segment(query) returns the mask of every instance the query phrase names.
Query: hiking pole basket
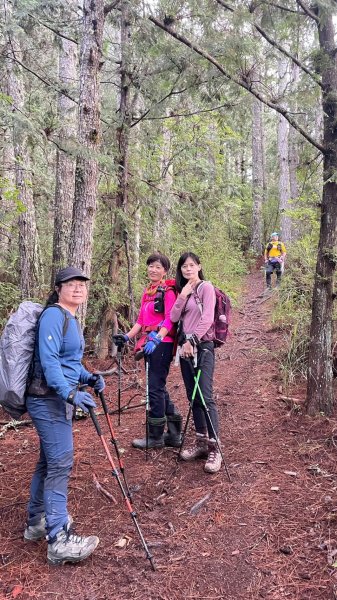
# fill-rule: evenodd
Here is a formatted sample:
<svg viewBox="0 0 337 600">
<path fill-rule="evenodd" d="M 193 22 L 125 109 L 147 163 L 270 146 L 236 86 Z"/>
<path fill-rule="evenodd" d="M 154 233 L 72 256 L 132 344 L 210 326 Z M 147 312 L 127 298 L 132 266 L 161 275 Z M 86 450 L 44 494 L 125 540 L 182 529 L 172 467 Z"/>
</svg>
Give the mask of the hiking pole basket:
<svg viewBox="0 0 337 600">
<path fill-rule="evenodd" d="M 90 415 L 95 427 L 97 433 L 100 438 L 102 445 L 104 449 L 109 462 L 112 468 L 112 475 L 116 478 L 126 504 L 128 510 L 135 526 L 146 554 L 146 557 L 149 561 L 151 565 L 152 570 L 155 571 L 156 570 L 153 558 L 153 556 L 150 552 L 139 525 L 137 520 L 137 516 L 135 512 L 132 507 L 131 503 L 125 490 L 117 468 L 116 467 L 113 459 L 109 450 L 108 445 L 102 433 L 98 420 L 94 411 L 93 407 L 88 407 Z"/>
</svg>

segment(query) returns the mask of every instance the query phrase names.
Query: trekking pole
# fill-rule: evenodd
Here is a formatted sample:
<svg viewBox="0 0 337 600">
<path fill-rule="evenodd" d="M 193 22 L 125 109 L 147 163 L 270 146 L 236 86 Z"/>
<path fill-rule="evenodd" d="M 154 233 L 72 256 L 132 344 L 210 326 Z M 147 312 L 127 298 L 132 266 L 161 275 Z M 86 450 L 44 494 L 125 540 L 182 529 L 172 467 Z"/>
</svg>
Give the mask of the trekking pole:
<svg viewBox="0 0 337 600">
<path fill-rule="evenodd" d="M 115 465 L 106 441 L 103 435 L 98 421 L 94 411 L 93 407 L 88 407 L 90 415 L 95 427 L 97 433 L 100 438 L 102 444 L 109 462 L 112 468 L 112 475 L 116 478 L 126 504 L 128 510 L 139 535 L 141 542 L 146 554 L 146 558 L 149 560 L 153 571 L 156 571 L 155 565 L 153 560 L 153 556 L 150 552 L 139 525 L 137 519 L 137 515 L 133 509 L 124 487 L 118 471 Z"/>
<path fill-rule="evenodd" d="M 213 435 L 220 453 L 229 482 L 231 482 L 231 477 L 219 442 L 219 439 L 215 431 L 213 423 L 211 419 L 209 410 L 206 403 L 201 390 L 199 383 L 195 374 L 194 365 L 191 359 L 189 362 L 192 374 L 193 374 L 195 385 L 198 391 L 204 410 L 206 413 L 210 424 L 212 429 Z M 198 370 L 201 372 L 201 369 Z"/>
<path fill-rule="evenodd" d="M 145 404 L 146 412 L 146 462 L 148 459 L 148 453 L 149 431 L 149 357 L 145 355 L 145 359 L 146 381 L 146 406 Z"/>
<path fill-rule="evenodd" d="M 189 404 L 189 409 L 186 420 L 184 429 L 182 435 L 181 443 L 179 449 L 178 456 L 177 458 L 179 459 L 181 455 L 182 448 L 185 440 L 187 429 L 193 407 L 193 405 L 197 389 L 200 376 L 201 372 L 201 369 L 199 369 L 198 373 L 195 379 L 195 384 L 191 399 L 191 401 Z"/>
<path fill-rule="evenodd" d="M 119 468 L 122 474 L 127 493 L 128 498 L 132 501 L 132 496 L 126 479 L 124 465 L 123 460 L 120 453 L 117 442 L 114 432 L 111 419 L 108 410 L 107 406 L 103 392 L 100 392 L 99 395 L 101 402 L 106 418 L 110 432 L 111 436 L 111 442 L 115 449 L 119 465 Z"/>
<path fill-rule="evenodd" d="M 121 368 L 122 354 L 122 350 L 124 343 L 122 344 L 123 343 L 117 341 L 117 353 L 118 375 L 118 424 L 120 427 L 121 421 Z"/>
</svg>

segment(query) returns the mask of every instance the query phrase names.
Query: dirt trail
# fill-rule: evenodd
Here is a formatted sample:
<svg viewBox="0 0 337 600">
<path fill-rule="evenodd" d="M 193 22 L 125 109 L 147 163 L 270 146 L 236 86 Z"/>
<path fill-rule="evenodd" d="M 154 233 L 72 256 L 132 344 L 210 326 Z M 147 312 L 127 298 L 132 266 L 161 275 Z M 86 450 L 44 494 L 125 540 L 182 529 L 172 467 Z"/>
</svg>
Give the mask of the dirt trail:
<svg viewBox="0 0 337 600">
<path fill-rule="evenodd" d="M 337 560 L 336 509 L 336 420 L 323 418 L 309 419 L 292 410 L 280 399 L 278 365 L 283 343 L 283 334 L 270 328 L 269 315 L 275 297 L 265 300 L 261 275 L 255 272 L 247 277 L 245 296 L 241 311 L 234 311 L 231 337 L 226 347 L 218 351 L 215 385 L 220 414 L 223 450 L 232 479 L 231 484 L 223 471 L 215 476 L 204 474 L 202 462 L 177 463 L 175 450 L 153 451 L 146 463 L 143 453 L 130 448 L 130 441 L 143 429 L 144 409 L 136 409 L 122 414 L 120 428 L 115 418 L 116 432 L 125 453 L 125 464 L 129 484 L 134 487 L 134 501 L 138 511 L 140 525 L 155 557 L 157 571 L 152 573 L 90 420 L 74 422 L 76 455 L 69 495 L 69 506 L 79 533 L 99 535 L 101 542 L 92 558 L 82 564 L 51 568 L 45 564 L 46 543 L 23 544 L 22 537 L 29 482 L 38 446 L 36 435 L 32 427 L 22 427 L 16 432 L 9 430 L 1 440 L 1 531 L 0 598 L 69 600 L 75 598 L 86 600 L 207 600 L 257 600 L 264 597 L 270 600 L 332 600 L 337 598 L 337 580 L 333 563 Z M 172 367 L 169 380 L 170 392 L 184 415 L 188 412 L 179 369 Z M 113 494 L 117 504 L 112 503 L 97 490 L 93 481 L 93 471 L 103 486 Z M 110 378 L 106 396 L 116 408 L 116 378 Z M 132 538 L 125 549 L 115 548 L 115 542 L 125 534 Z M 135 388 L 128 388 L 122 394 L 123 404 L 135 393 Z M 204 502 L 196 515 L 191 513 L 191 508 L 203 498 Z M 131 374 L 124 377 L 124 387 L 135 377 Z M 143 372 L 138 371 L 138 383 L 144 384 Z M 300 390 L 292 390 L 293 396 L 301 396 Z"/>
</svg>

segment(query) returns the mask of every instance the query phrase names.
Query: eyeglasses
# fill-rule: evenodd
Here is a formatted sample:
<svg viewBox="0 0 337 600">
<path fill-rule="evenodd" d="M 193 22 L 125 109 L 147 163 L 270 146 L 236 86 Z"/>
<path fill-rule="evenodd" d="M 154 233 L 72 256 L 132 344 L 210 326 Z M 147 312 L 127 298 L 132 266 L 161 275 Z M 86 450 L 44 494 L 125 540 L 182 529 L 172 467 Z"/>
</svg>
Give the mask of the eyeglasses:
<svg viewBox="0 0 337 600">
<path fill-rule="evenodd" d="M 71 282 L 67 282 L 63 283 L 63 286 L 67 287 L 70 290 L 75 290 L 76 288 L 81 289 L 86 289 L 86 283 L 83 281 L 69 281 Z"/>
</svg>

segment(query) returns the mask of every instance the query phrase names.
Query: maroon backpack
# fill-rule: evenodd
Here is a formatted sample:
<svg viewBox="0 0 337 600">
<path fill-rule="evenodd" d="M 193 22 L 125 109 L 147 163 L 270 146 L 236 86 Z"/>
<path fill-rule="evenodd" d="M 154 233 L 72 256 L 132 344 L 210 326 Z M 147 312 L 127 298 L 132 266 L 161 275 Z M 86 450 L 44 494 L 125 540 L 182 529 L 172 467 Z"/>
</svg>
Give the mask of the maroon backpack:
<svg viewBox="0 0 337 600">
<path fill-rule="evenodd" d="M 226 341 L 228 333 L 229 327 L 230 313 L 231 305 L 230 298 L 221 290 L 217 287 L 213 285 L 215 292 L 216 300 L 214 314 L 214 320 L 213 324 L 214 330 L 214 347 L 219 347 L 223 345 Z M 201 300 L 198 295 L 198 289 L 197 287 L 195 298 L 199 307 L 202 313 L 202 304 Z"/>
</svg>

